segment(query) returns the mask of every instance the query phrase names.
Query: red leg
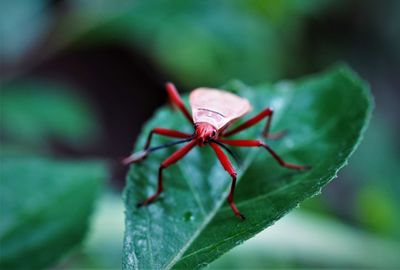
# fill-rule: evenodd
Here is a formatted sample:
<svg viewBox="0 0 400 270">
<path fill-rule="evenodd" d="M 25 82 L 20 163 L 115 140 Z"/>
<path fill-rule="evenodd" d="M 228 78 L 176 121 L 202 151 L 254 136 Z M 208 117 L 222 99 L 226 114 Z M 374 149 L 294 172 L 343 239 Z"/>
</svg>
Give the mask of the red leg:
<svg viewBox="0 0 400 270">
<path fill-rule="evenodd" d="M 262 112 L 250 119 L 244 123 L 233 129 L 224 133 L 223 136 L 224 137 L 232 136 L 233 135 L 256 124 L 262 120 L 262 119 L 267 118 L 266 124 L 263 130 L 262 134 L 265 138 L 274 139 L 280 138 L 283 134 L 284 133 L 270 134 L 269 135 L 269 131 L 272 119 L 273 114 L 273 110 L 270 108 L 266 108 L 266 109 L 262 111 Z"/>
<path fill-rule="evenodd" d="M 170 99 L 171 103 L 178 107 L 187 119 L 192 123 L 193 123 L 193 121 L 192 117 L 189 112 L 186 108 L 174 84 L 169 82 L 170 83 L 166 83 L 166 89 Z"/>
<path fill-rule="evenodd" d="M 122 162 L 123 164 L 127 165 L 131 163 L 135 163 L 140 161 L 144 159 L 148 155 L 148 151 L 147 151 L 150 145 L 153 134 L 157 134 L 175 138 L 188 138 L 192 135 L 178 131 L 162 128 L 154 128 L 149 134 L 146 141 L 145 145 L 144 150 L 134 153 L 131 155 L 123 159 Z"/>
<path fill-rule="evenodd" d="M 230 192 L 227 199 L 233 211 L 236 216 L 243 220 L 245 219 L 245 216 L 241 214 L 239 210 L 237 208 L 234 202 L 234 193 L 236 182 L 236 177 L 237 175 L 231 163 L 228 158 L 223 151 L 218 145 L 214 143 L 210 143 L 211 148 L 212 147 L 224 169 L 229 173 L 232 178 L 232 180 Z"/>
<path fill-rule="evenodd" d="M 139 207 L 150 204 L 151 203 L 160 195 L 163 190 L 162 173 L 163 170 L 171 165 L 175 163 L 185 156 L 197 143 L 197 141 L 193 140 L 172 154 L 172 155 L 162 162 L 159 168 L 158 175 L 158 185 L 156 193 L 148 198 L 144 201 L 136 205 Z"/>
<path fill-rule="evenodd" d="M 297 165 L 285 162 L 282 158 L 278 156 L 278 154 L 274 151 L 266 144 L 261 141 L 255 140 L 232 140 L 220 139 L 219 141 L 222 143 L 229 145 L 243 147 L 262 147 L 266 149 L 281 166 L 292 169 L 299 170 L 306 170 L 312 168 L 309 166 L 305 166 Z"/>
<path fill-rule="evenodd" d="M 188 138 L 192 135 L 189 134 L 174 130 L 167 129 L 163 128 L 154 128 L 149 134 L 147 138 L 144 150 L 146 150 L 149 148 L 153 134 L 157 134 L 175 138 Z"/>
</svg>

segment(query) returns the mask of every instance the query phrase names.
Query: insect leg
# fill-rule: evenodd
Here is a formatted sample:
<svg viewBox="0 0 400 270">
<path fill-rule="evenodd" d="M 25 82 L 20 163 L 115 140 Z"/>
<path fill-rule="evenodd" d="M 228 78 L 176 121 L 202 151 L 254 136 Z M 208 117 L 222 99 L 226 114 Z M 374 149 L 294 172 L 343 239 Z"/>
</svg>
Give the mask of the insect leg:
<svg viewBox="0 0 400 270">
<path fill-rule="evenodd" d="M 262 119 L 267 118 L 266 124 L 264 128 L 262 133 L 263 137 L 270 139 L 277 139 L 283 136 L 284 134 L 285 133 L 281 132 L 274 134 L 269 134 L 269 131 L 272 119 L 273 114 L 273 110 L 270 108 L 266 108 L 265 110 L 243 123 L 235 128 L 229 131 L 226 132 L 221 136 L 226 137 L 231 136 L 256 124 L 262 120 Z"/>
<path fill-rule="evenodd" d="M 280 165 L 287 168 L 298 170 L 307 170 L 311 168 L 310 166 L 303 166 L 285 162 L 279 155 L 266 144 L 261 141 L 257 140 L 232 140 L 220 139 L 219 141 L 222 143 L 233 146 L 246 147 L 261 147 L 265 148 Z"/>
<path fill-rule="evenodd" d="M 164 136 L 176 138 L 188 138 L 192 136 L 192 135 L 185 133 L 179 131 L 162 128 L 156 128 L 152 129 L 147 138 L 144 150 L 146 150 L 149 148 L 153 134 L 163 135 Z"/>
<path fill-rule="evenodd" d="M 197 143 L 197 141 L 193 140 L 184 146 L 173 153 L 172 155 L 162 162 L 159 168 L 158 175 L 158 185 L 156 193 L 149 197 L 144 201 L 136 205 L 139 207 L 150 204 L 151 203 L 160 195 L 163 190 L 162 171 L 166 168 L 175 163 L 185 156 Z"/>
<path fill-rule="evenodd" d="M 166 82 L 166 89 L 171 102 L 173 104 L 178 107 L 187 119 L 192 123 L 193 123 L 193 121 L 192 117 L 187 109 L 184 104 L 176 88 L 173 83 L 168 82 L 167 84 Z"/>
<path fill-rule="evenodd" d="M 215 143 L 211 142 L 210 145 L 212 147 L 224 169 L 229 173 L 232 178 L 232 180 L 230 192 L 227 199 L 233 211 L 236 216 L 243 220 L 246 218 L 243 214 L 242 215 L 236 206 L 234 202 L 234 194 L 236 182 L 236 177 L 237 175 L 231 163 L 228 158 L 220 147 Z"/>
<path fill-rule="evenodd" d="M 139 162 L 145 158 L 146 158 L 149 153 L 151 149 L 149 149 L 151 141 L 153 134 L 157 134 L 175 138 L 189 138 L 192 136 L 189 134 L 187 134 L 179 131 L 161 128 L 154 128 L 149 134 L 146 141 L 144 149 L 142 151 L 136 152 L 129 156 L 123 159 L 122 162 L 123 164 L 127 165 L 131 163 L 135 163 Z"/>
</svg>

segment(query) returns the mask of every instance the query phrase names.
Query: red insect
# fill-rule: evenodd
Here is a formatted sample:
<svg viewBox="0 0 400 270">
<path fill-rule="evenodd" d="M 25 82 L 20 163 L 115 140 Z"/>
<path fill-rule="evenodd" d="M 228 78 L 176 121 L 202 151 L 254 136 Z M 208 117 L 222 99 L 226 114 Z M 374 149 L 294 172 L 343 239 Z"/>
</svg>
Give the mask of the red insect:
<svg viewBox="0 0 400 270">
<path fill-rule="evenodd" d="M 124 164 L 134 163 L 144 159 L 150 152 L 181 143 L 189 142 L 186 145 L 179 149 L 161 163 L 158 173 L 158 187 L 156 193 L 137 205 L 138 207 L 150 204 L 160 195 L 163 190 L 163 186 L 162 171 L 182 158 L 192 149 L 197 145 L 202 147 L 208 144 L 212 147 L 224 169 L 229 173 L 232 178 L 231 188 L 227 199 L 235 215 L 241 219 L 245 218 L 237 208 L 234 202 L 234 193 L 237 174 L 230 161 L 224 152 L 221 147 L 227 150 L 226 145 L 242 147 L 264 147 L 282 167 L 298 170 L 305 170 L 311 168 L 308 166 L 303 166 L 287 163 L 281 158 L 266 144 L 259 140 L 246 140 L 226 139 L 254 125 L 263 119 L 267 118 L 265 127 L 262 134 L 266 138 L 275 138 L 279 136 L 269 134 L 273 111 L 271 108 L 267 108 L 252 118 L 233 129 L 228 129 L 231 124 L 251 110 L 251 106 L 248 100 L 228 92 L 216 89 L 204 88 L 198 88 L 192 91 L 189 98 L 192 111 L 192 116 L 187 110 L 175 87 L 172 83 L 167 83 L 166 87 L 170 100 L 184 115 L 195 128 L 193 135 L 174 130 L 162 128 L 154 128 L 149 134 L 143 150 L 133 154 L 123 160 Z M 181 138 L 181 140 L 176 141 L 159 146 L 150 148 L 150 144 L 153 134 L 157 134 L 175 138 Z"/>
</svg>

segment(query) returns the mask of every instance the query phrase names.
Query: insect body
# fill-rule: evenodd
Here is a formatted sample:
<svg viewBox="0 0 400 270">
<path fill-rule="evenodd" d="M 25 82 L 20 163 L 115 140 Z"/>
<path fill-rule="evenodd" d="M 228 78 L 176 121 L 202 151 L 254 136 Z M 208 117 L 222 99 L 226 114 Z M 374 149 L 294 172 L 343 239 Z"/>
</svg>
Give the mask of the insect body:
<svg viewBox="0 0 400 270">
<path fill-rule="evenodd" d="M 162 171 L 169 166 L 175 163 L 185 156 L 188 152 L 196 146 L 201 146 L 210 145 L 216 154 L 218 159 L 224 168 L 230 175 L 232 179 L 230 192 L 227 199 L 235 215 L 243 220 L 244 217 L 237 208 L 234 202 L 234 193 L 237 174 L 229 159 L 221 148 L 226 149 L 226 145 L 242 147 L 261 147 L 267 150 L 280 165 L 287 168 L 298 170 L 304 170 L 309 169 L 309 166 L 304 166 L 287 163 L 281 158 L 266 144 L 259 140 L 228 139 L 229 137 L 242 131 L 256 124 L 265 118 L 267 119 L 262 133 L 265 138 L 277 137 L 269 133 L 273 111 L 271 108 L 267 108 L 252 118 L 240 125 L 232 129 L 229 129 L 230 125 L 235 121 L 240 118 L 251 110 L 251 106 L 248 100 L 228 92 L 216 89 L 204 88 L 198 88 L 192 91 L 189 98 L 192 114 L 187 110 L 175 87 L 172 83 L 167 83 L 166 88 L 171 101 L 184 115 L 194 127 L 194 134 L 189 134 L 174 130 L 162 128 L 154 128 L 149 134 L 143 151 L 137 152 L 122 161 L 126 164 L 138 162 L 145 158 L 148 154 L 156 150 L 182 143 L 187 143 L 162 162 L 159 168 L 158 179 L 158 187 L 156 192 L 151 196 L 142 202 L 138 204 L 138 207 L 150 204 L 160 195 L 163 190 Z M 170 137 L 182 139 L 167 144 L 151 148 L 150 145 L 153 134 L 157 134 Z"/>
</svg>

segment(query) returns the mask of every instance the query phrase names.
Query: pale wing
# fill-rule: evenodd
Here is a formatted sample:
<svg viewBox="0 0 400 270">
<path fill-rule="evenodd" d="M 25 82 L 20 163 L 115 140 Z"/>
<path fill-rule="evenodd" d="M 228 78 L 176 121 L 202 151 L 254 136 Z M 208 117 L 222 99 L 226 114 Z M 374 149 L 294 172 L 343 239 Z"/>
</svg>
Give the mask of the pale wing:
<svg viewBox="0 0 400 270">
<path fill-rule="evenodd" d="M 209 88 L 197 88 L 191 92 L 189 99 L 190 105 L 191 106 L 194 123 L 202 122 L 206 122 L 211 124 L 219 130 L 250 111 L 251 110 L 251 106 L 248 100 L 231 93 L 221 90 Z"/>
</svg>

